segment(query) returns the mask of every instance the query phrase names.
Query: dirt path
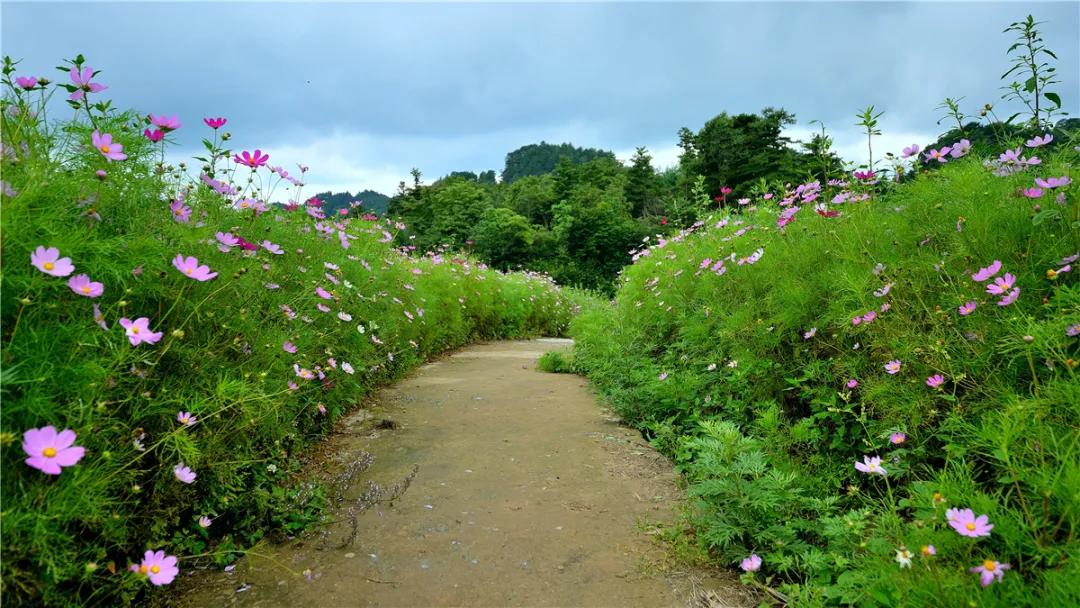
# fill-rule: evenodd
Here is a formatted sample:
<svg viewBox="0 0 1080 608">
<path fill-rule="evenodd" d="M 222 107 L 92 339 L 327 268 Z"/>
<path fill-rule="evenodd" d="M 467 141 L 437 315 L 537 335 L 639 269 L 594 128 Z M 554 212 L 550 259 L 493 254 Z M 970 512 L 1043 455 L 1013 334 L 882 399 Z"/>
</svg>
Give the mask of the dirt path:
<svg viewBox="0 0 1080 608">
<path fill-rule="evenodd" d="M 710 606 L 746 605 L 730 578 L 709 577 L 674 565 L 646 532 L 648 521 L 669 521 L 680 494 L 670 464 L 646 444 L 637 432 L 620 425 L 600 407 L 580 376 L 546 374 L 534 369 L 536 359 L 547 350 L 570 347 L 567 339 L 492 343 L 471 347 L 421 368 L 410 377 L 376 394 L 371 406 L 344 420 L 339 432 L 322 446 L 329 474 L 358 471 L 345 494 L 347 505 L 372 495 L 370 481 L 384 489 L 408 485 L 397 500 L 380 502 L 351 518 L 345 507 L 324 536 L 257 548 L 264 557 L 247 557 L 231 572 L 196 576 L 195 589 L 184 595 L 182 603 L 189 606 L 674 606 L 701 605 L 702 589 L 719 589 Z M 375 459 L 367 470 L 349 463 L 364 462 L 368 453 Z"/>
</svg>

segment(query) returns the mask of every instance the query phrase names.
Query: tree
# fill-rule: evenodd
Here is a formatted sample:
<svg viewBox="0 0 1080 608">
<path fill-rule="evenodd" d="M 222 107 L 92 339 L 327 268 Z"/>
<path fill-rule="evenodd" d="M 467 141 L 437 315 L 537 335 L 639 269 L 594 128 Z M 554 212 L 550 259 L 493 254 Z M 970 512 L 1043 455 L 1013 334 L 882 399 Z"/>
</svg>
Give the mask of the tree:
<svg viewBox="0 0 1080 608">
<path fill-rule="evenodd" d="M 526 145 L 507 154 L 502 177 L 503 183 L 510 184 L 517 180 L 527 176 L 540 175 L 551 172 L 555 169 L 561 158 L 567 158 L 572 164 L 579 164 L 603 157 L 614 159 L 614 154 L 610 151 L 588 148 L 578 148 L 569 143 L 554 145 L 542 141 L 541 143 Z"/>
<path fill-rule="evenodd" d="M 527 263 L 533 239 L 532 228 L 528 220 L 524 217 L 507 208 L 487 208 L 473 231 L 474 251 L 495 268 L 505 270 Z"/>
<path fill-rule="evenodd" d="M 627 181 L 625 191 L 625 198 L 630 205 L 632 215 L 636 217 L 642 216 L 656 195 L 657 188 L 656 173 L 651 164 L 652 157 L 648 154 L 646 147 L 638 147 L 631 161 L 631 166 L 627 173 Z"/>
</svg>

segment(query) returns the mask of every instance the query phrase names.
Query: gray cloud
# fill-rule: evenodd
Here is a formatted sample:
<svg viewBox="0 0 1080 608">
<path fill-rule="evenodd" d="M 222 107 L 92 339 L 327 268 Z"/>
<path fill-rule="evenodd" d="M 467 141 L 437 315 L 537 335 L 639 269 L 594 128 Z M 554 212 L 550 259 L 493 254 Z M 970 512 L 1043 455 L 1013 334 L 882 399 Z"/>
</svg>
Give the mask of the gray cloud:
<svg viewBox="0 0 1080 608">
<path fill-rule="evenodd" d="M 1004 26 L 1030 13 L 1043 20 L 1046 42 L 1059 53 L 1060 92 L 1073 114 L 1078 106 L 1080 3 L 932 3 L 502 4 L 45 3 L 2 3 L 2 52 L 24 59 L 22 73 L 50 73 L 57 60 L 81 52 L 99 69 L 117 106 L 180 115 L 186 126 L 177 134 L 182 148 L 196 146 L 203 116 L 227 115 L 238 146 L 308 154 L 306 158 L 274 158 L 312 164 L 312 180 L 334 187 L 390 189 L 414 164 L 433 177 L 457 169 L 501 168 L 505 152 L 542 138 L 626 151 L 637 145 L 671 149 L 679 126 L 695 128 L 719 112 L 755 111 L 765 106 L 782 106 L 796 114 L 803 125 L 812 118 L 825 121 L 851 150 L 855 109 L 872 103 L 886 111 L 884 130 L 929 137 L 938 132 L 936 106 L 944 96 L 965 96 L 969 112 L 1000 97 L 998 76 L 1006 69 Z M 320 158 L 337 168 L 320 175 Z"/>
</svg>

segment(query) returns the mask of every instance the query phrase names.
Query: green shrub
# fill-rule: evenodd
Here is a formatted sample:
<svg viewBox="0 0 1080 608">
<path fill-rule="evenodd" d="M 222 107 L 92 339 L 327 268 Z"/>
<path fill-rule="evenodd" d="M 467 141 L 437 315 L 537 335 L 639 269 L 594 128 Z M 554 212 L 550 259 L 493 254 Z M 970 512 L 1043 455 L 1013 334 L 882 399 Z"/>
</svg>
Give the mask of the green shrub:
<svg viewBox="0 0 1080 608">
<path fill-rule="evenodd" d="M 558 351 L 551 351 L 543 354 L 537 361 L 537 368 L 544 372 L 553 373 L 574 373 L 573 358 L 572 354 Z"/>
<path fill-rule="evenodd" d="M 449 254 L 412 257 L 389 245 L 395 224 L 351 218 L 316 220 L 302 208 L 237 209 L 236 200 L 268 199 L 271 189 L 287 185 L 264 167 L 255 172 L 230 161 L 221 138 L 206 142 L 217 179 L 241 184 L 242 195 L 223 197 L 182 167 L 158 165 L 163 149 L 142 136 L 146 118 L 87 104 L 74 122 L 44 124 L 37 93 L 24 93 L 12 84 L 9 63 L 0 117 L 4 134 L 2 221 L 2 420 L 4 554 L 2 576 L 5 601 L 18 605 L 126 605 L 149 590 L 145 577 L 126 571 L 148 549 L 179 556 L 182 571 L 202 559 L 224 564 L 268 533 L 293 534 L 319 520 L 326 498 L 321 487 L 301 480 L 299 454 L 376 386 L 387 383 L 434 354 L 479 339 L 562 334 L 583 294 L 569 296 L 541 276 L 497 273 L 467 258 Z M 48 426 L 73 430 L 86 455 L 56 477 L 24 465 L 23 431 Z M 82 273 L 105 286 L 102 296 L 91 299 L 67 287 L 68 277 L 49 276 L 30 263 L 38 246 L 57 248 Z M 150 330 L 163 333 L 158 343 L 131 345 L 118 321 L 148 317 Z M 177 254 L 196 257 L 218 274 L 208 281 L 194 281 L 170 263 Z M 90 144 L 92 130 L 112 134 L 129 158 L 110 162 Z M 218 248 L 217 231 L 281 246 L 280 256 L 270 246 Z M 172 470 L 182 462 L 198 474 L 193 484 L 181 483 Z M 189 221 L 176 221 L 169 205 L 175 201 L 191 209 Z M 198 421 L 189 427 L 178 420 L 178 412 L 191 412 Z"/>
</svg>

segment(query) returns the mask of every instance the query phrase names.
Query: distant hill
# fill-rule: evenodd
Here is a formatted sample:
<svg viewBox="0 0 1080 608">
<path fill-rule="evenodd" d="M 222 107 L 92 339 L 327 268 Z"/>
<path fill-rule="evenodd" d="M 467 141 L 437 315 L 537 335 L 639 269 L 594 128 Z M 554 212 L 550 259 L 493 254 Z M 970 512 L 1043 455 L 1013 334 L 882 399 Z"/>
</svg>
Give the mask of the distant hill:
<svg viewBox="0 0 1080 608">
<path fill-rule="evenodd" d="M 507 154 L 502 177 L 503 183 L 509 184 L 524 177 L 544 174 L 552 172 L 558 163 L 560 158 L 565 157 L 573 164 L 579 164 L 603 157 L 615 158 L 614 152 L 591 148 L 579 148 L 569 143 L 551 144 L 542 141 L 538 144 L 530 144 L 519 148 Z"/>
<path fill-rule="evenodd" d="M 361 200 L 363 211 L 380 215 L 385 215 L 391 198 L 374 190 L 365 190 L 354 194 L 347 191 L 340 193 L 324 192 L 314 195 L 324 202 L 323 209 L 328 215 L 336 213 L 340 209 L 349 207 L 352 202 Z"/>
</svg>

